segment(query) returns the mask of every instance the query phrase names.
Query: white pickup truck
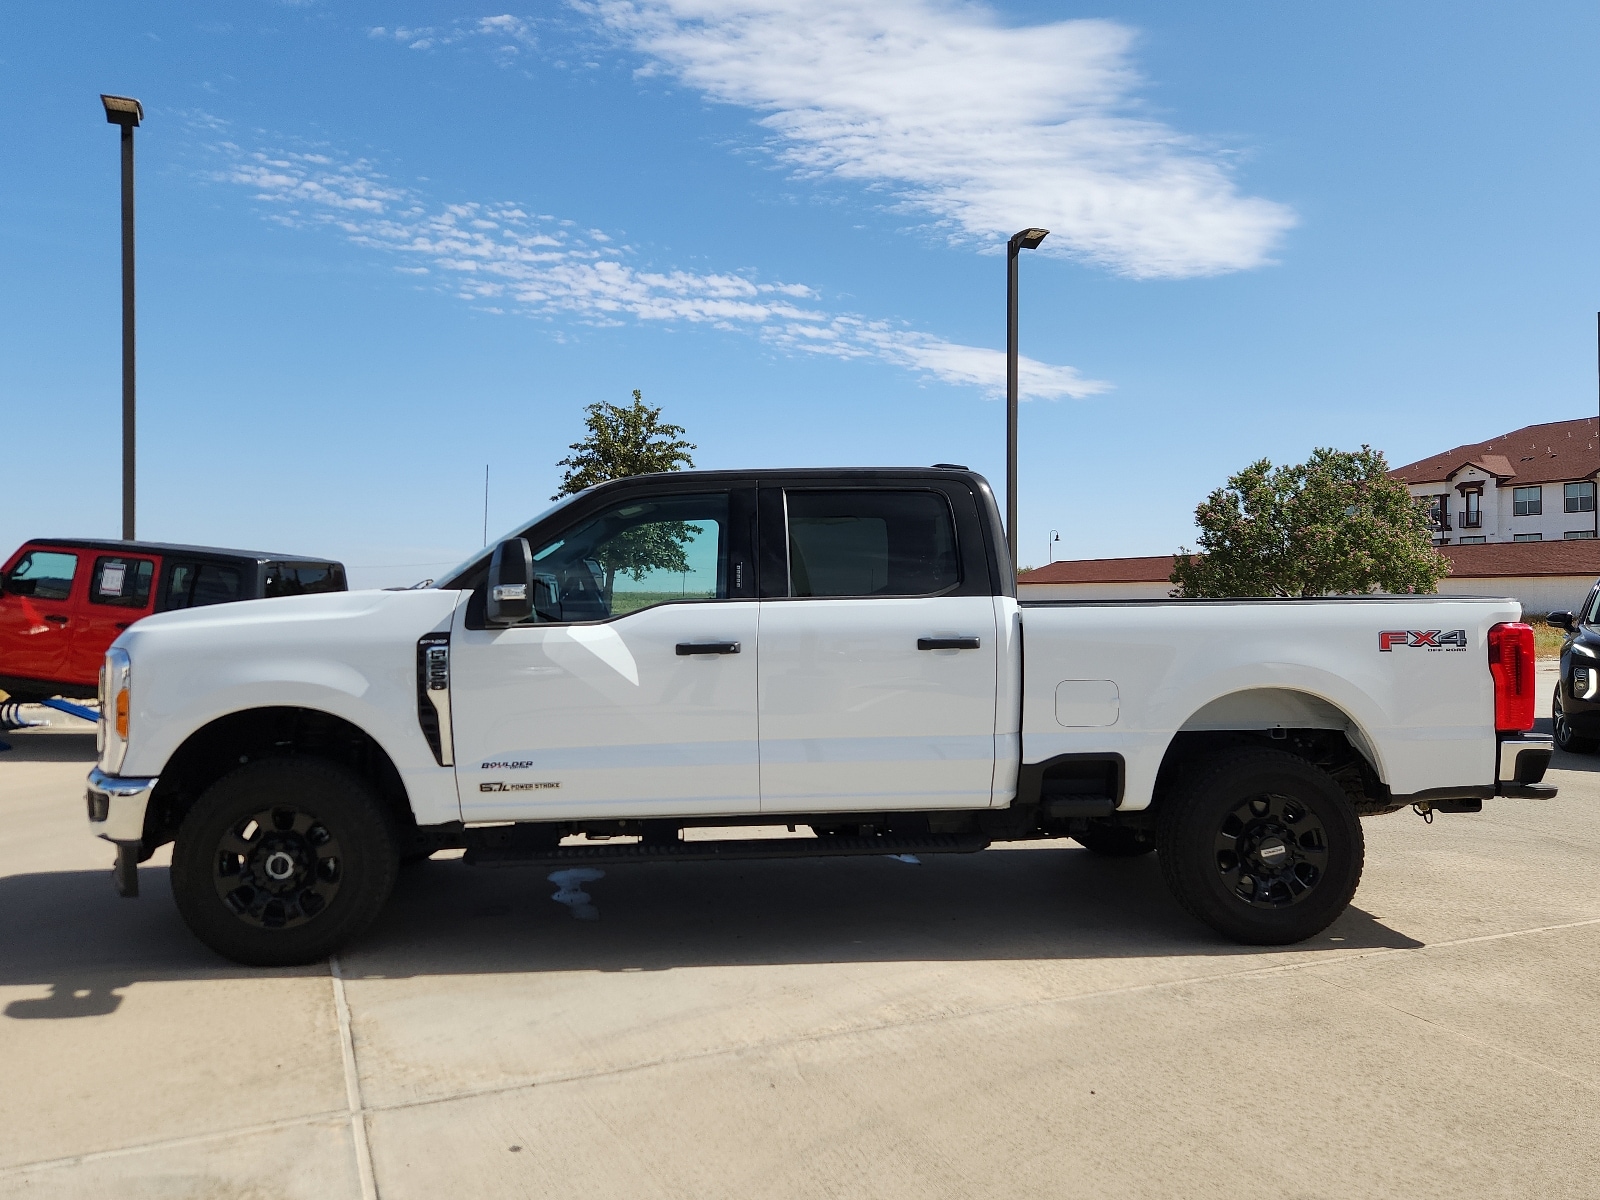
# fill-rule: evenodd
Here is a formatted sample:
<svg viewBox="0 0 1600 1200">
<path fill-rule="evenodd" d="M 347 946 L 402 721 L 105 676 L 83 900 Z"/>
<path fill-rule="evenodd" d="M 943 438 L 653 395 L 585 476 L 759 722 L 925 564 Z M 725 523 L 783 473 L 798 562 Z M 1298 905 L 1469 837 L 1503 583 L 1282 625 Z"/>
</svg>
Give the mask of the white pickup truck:
<svg viewBox="0 0 1600 1200">
<path fill-rule="evenodd" d="M 379 913 L 405 860 L 463 846 L 468 864 L 570 865 L 643 861 L 978 851 L 992 842 L 1071 837 L 1100 855 L 1158 853 L 1165 880 L 1185 909 L 1229 938 L 1266 945 L 1302 940 L 1325 928 L 1349 904 L 1363 868 L 1361 817 L 1397 811 L 1476 812 L 1489 797 L 1545 797 L 1550 738 L 1534 734 L 1533 636 L 1514 600 L 1406 596 L 1296 600 L 1019 602 L 995 502 L 986 481 L 962 467 L 678 473 L 612 481 L 571 497 L 433 586 L 262 600 L 147 617 L 121 635 L 107 655 L 102 681 L 102 755 L 87 788 L 91 830 L 118 845 L 117 884 L 137 895 L 137 863 L 174 841 L 170 879 L 183 919 L 216 952 L 246 964 L 295 964 L 329 954 Z M 794 837 L 740 836 L 754 826 L 789 827 Z"/>
</svg>

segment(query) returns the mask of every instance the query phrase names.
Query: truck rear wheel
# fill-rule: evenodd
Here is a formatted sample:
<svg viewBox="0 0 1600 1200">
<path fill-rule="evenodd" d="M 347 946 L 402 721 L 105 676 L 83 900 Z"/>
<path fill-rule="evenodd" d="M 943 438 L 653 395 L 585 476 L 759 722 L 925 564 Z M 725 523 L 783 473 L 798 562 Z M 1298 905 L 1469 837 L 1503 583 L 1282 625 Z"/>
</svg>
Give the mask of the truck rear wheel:
<svg viewBox="0 0 1600 1200">
<path fill-rule="evenodd" d="M 170 879 L 179 912 L 198 938 L 222 956 L 249 966 L 296 965 L 322 959 L 364 930 L 379 913 L 394 884 L 398 861 L 397 843 L 390 823 L 365 781 L 336 765 L 311 758 L 264 759 L 238 768 L 207 788 L 185 818 L 176 837 Z"/>
<path fill-rule="evenodd" d="M 1340 786 L 1307 761 L 1274 748 L 1241 749 L 1205 759 L 1186 772 L 1159 802 L 1157 839 L 1163 876 L 1176 899 L 1188 912 L 1227 937 L 1245 944 L 1276 945 L 1303 941 L 1324 929 L 1345 910 L 1359 883 L 1364 859 L 1364 841 L 1359 819 Z"/>
<path fill-rule="evenodd" d="M 1108 857 L 1135 857 L 1154 851 L 1157 845 L 1154 831 L 1120 825 L 1096 824 L 1072 835 L 1073 839 L 1095 854 Z"/>
</svg>

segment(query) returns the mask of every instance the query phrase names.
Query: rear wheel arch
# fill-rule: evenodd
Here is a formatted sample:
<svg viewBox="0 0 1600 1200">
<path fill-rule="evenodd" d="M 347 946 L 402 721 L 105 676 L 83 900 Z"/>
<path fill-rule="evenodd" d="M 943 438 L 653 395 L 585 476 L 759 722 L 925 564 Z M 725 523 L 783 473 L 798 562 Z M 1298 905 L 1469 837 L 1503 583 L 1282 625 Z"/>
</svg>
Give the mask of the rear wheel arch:
<svg viewBox="0 0 1600 1200">
<path fill-rule="evenodd" d="M 1176 776 L 1194 763 L 1233 748 L 1266 747 L 1294 754 L 1329 775 L 1344 791 L 1360 816 L 1394 811 L 1375 748 L 1360 723 L 1346 709 L 1310 692 L 1284 688 L 1254 688 L 1218 696 L 1195 711 L 1180 727 L 1169 742 L 1157 775 L 1151 804 L 1158 807 Z"/>
<path fill-rule="evenodd" d="M 269 758 L 314 758 L 334 763 L 360 777 L 367 784 L 402 837 L 417 829 L 406 788 L 392 759 L 376 739 L 349 720 L 321 710 L 303 707 L 277 706 L 242 710 L 217 718 L 191 733 L 167 761 L 145 816 L 143 854 L 173 839 L 194 802 L 214 783 L 243 764 Z"/>
</svg>

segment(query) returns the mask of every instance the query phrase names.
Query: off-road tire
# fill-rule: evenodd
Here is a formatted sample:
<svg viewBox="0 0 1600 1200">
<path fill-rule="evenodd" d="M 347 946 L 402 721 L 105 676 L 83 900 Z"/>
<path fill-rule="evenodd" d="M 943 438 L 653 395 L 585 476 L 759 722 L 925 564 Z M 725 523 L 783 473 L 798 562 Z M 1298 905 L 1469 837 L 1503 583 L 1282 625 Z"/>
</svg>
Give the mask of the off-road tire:
<svg viewBox="0 0 1600 1200">
<path fill-rule="evenodd" d="M 1580 754 L 1592 754 L 1600 749 L 1600 740 L 1576 734 L 1565 717 L 1559 680 L 1555 687 L 1552 703 L 1552 729 L 1555 746 L 1565 752 Z"/>
<path fill-rule="evenodd" d="M 177 908 L 194 935 L 220 955 L 247 966 L 299 965 L 325 958 L 365 930 L 380 912 L 394 885 L 398 864 L 398 843 L 392 824 L 367 783 L 341 766 L 314 758 L 263 759 L 240 767 L 210 785 L 184 818 L 174 844 L 170 877 Z"/>
<path fill-rule="evenodd" d="M 1071 836 L 1083 846 L 1096 855 L 1107 857 L 1137 857 L 1154 851 L 1158 847 L 1154 830 L 1121 825 L 1095 824 Z"/>
<path fill-rule="evenodd" d="M 1346 909 L 1359 883 L 1365 855 L 1361 824 L 1348 796 L 1331 777 L 1298 756 L 1270 748 L 1241 748 L 1208 757 L 1183 770 L 1158 799 L 1157 843 L 1162 873 L 1174 897 L 1191 914 L 1231 940 L 1247 944 L 1276 945 L 1300 942 L 1322 931 Z"/>
</svg>

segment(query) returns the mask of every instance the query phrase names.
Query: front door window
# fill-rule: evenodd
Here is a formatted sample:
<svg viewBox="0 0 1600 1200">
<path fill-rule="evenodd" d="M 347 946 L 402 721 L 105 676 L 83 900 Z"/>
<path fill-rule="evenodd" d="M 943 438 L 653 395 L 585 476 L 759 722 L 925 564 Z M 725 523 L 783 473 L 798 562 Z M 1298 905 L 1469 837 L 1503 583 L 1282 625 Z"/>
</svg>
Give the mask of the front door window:
<svg viewBox="0 0 1600 1200">
<path fill-rule="evenodd" d="M 605 511 L 534 550 L 535 612 L 531 620 L 537 623 L 564 623 L 612 619 L 662 603 L 725 599 L 728 595 L 727 532 L 730 500 L 726 493 L 704 495 L 666 496 L 630 500 Z"/>
<path fill-rule="evenodd" d="M 64 601 L 69 598 L 77 564 L 77 555 L 52 551 L 31 551 L 22 557 L 5 579 L 4 591 L 9 594 L 43 600 Z"/>
</svg>

